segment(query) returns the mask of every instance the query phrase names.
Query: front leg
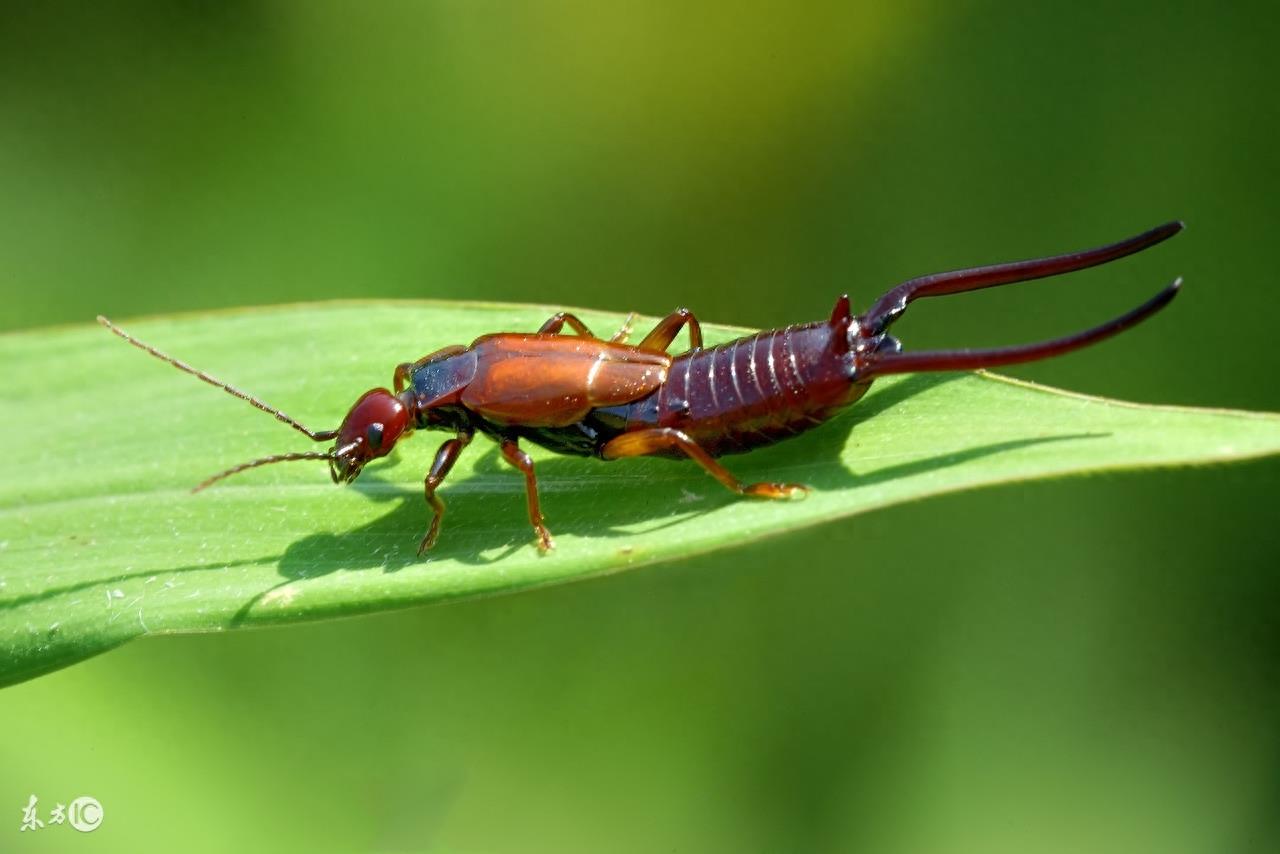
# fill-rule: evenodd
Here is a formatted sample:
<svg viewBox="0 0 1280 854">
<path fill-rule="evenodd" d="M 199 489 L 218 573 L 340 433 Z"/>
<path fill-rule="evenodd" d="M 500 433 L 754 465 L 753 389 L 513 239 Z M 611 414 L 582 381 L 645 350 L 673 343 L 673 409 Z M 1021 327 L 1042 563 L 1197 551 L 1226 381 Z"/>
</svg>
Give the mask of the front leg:
<svg viewBox="0 0 1280 854">
<path fill-rule="evenodd" d="M 532 460 L 527 453 L 520 449 L 515 439 L 504 439 L 500 446 L 502 454 L 506 461 L 523 472 L 525 476 L 529 518 L 537 537 L 537 545 L 541 550 L 546 551 L 554 548 L 555 544 L 544 522 L 540 509 L 536 479 Z"/>
<path fill-rule="evenodd" d="M 419 557 L 432 547 L 437 539 L 445 507 L 441 499 L 436 495 L 436 491 L 453 466 L 462 451 L 472 439 L 472 433 L 459 433 L 455 438 L 448 440 L 441 445 L 436 454 L 429 472 L 424 480 L 424 494 L 426 502 L 432 512 L 432 516 L 427 533 L 422 540 L 418 552 Z"/>
</svg>

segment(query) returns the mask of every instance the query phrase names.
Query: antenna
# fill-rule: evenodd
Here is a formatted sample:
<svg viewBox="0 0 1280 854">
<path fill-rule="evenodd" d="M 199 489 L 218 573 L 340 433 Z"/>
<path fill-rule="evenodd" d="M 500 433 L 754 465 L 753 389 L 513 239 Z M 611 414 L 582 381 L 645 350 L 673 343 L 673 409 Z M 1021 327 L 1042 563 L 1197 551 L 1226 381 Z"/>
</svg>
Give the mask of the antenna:
<svg viewBox="0 0 1280 854">
<path fill-rule="evenodd" d="M 300 452 L 273 455 L 261 458 L 232 467 L 210 477 L 191 489 L 192 493 L 200 492 L 220 480 L 249 469 L 269 464 L 287 461 L 300 460 L 330 460 L 334 458 L 330 453 L 318 452 Z"/>
<path fill-rule="evenodd" d="M 96 320 L 113 333 L 134 346 L 209 384 L 221 389 L 263 411 L 272 415 L 280 421 L 303 433 L 314 441 L 327 441 L 336 437 L 338 431 L 313 431 L 278 409 L 249 394 L 179 360 L 136 338 L 114 324 L 104 316 L 99 315 Z M 266 458 L 262 461 L 256 461 L 255 465 L 292 458 L 281 454 L 281 459 Z M 207 482 L 196 489 L 207 486 Z"/>
</svg>

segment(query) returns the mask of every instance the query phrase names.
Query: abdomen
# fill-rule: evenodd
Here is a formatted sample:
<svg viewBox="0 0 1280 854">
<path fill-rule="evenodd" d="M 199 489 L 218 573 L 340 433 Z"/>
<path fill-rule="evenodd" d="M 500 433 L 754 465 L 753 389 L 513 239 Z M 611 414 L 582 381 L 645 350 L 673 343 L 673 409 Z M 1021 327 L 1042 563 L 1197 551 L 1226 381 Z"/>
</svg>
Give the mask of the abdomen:
<svg viewBox="0 0 1280 854">
<path fill-rule="evenodd" d="M 596 411 L 588 421 L 593 427 L 615 434 L 655 427 L 668 427 L 682 430 L 709 453 L 719 455 L 747 451 L 805 431 L 826 421 L 836 410 L 858 399 L 867 386 L 850 382 L 851 364 L 833 327 L 825 322 L 772 330 L 674 358 L 665 383 L 649 395 L 627 405 Z"/>
</svg>

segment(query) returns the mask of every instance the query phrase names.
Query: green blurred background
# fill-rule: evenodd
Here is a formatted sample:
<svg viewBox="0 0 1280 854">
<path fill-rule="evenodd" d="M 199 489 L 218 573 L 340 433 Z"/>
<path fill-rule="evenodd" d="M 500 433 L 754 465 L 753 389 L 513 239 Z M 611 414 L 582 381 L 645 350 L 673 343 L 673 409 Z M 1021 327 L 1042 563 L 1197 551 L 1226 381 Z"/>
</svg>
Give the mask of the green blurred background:
<svg viewBox="0 0 1280 854">
<path fill-rule="evenodd" d="M 909 347 L 1010 343 L 1061 333 L 1117 314 L 1183 273 L 1185 294 L 1154 322 L 1096 349 L 1010 373 L 1087 392 L 1151 401 L 1278 410 L 1275 292 L 1280 59 L 1272 4 L 493 3 L 4 3 L 0 13 L 0 329 L 259 303 L 373 297 L 509 300 L 661 313 L 683 303 L 708 320 L 764 327 L 823 316 L 843 289 L 863 305 L 891 283 L 924 272 L 1083 248 L 1181 216 L 1189 231 L 1147 255 L 1061 281 L 919 305 L 898 328 Z M 0 693 L 0 850 L 210 850 L 1098 852 L 1254 852 L 1280 848 L 1279 463 L 1100 477 L 947 497 L 676 564 L 534 593 L 281 630 L 152 639 Z M 103 828 L 83 838 L 65 827 L 19 835 L 21 809 L 32 791 L 48 802 L 90 793 L 105 805 Z M 35 477 L 11 447 L 4 477 Z M 74 366 L 67 385 L 93 381 L 92 366 Z"/>
</svg>

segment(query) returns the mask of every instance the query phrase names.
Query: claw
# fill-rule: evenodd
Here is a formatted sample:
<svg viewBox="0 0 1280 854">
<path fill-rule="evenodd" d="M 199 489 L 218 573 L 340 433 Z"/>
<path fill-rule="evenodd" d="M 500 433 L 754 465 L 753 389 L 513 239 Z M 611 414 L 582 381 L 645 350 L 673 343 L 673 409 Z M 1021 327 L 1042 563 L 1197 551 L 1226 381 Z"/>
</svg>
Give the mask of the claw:
<svg viewBox="0 0 1280 854">
<path fill-rule="evenodd" d="M 753 483 L 743 488 L 743 494 L 752 497 L 781 500 L 797 500 L 805 498 L 811 489 L 803 484 L 779 483 Z"/>
<path fill-rule="evenodd" d="M 438 537 L 439 531 L 438 516 L 432 523 L 427 533 L 423 538 L 417 552 L 418 557 L 422 557 L 425 553 L 433 547 Z"/>
</svg>

